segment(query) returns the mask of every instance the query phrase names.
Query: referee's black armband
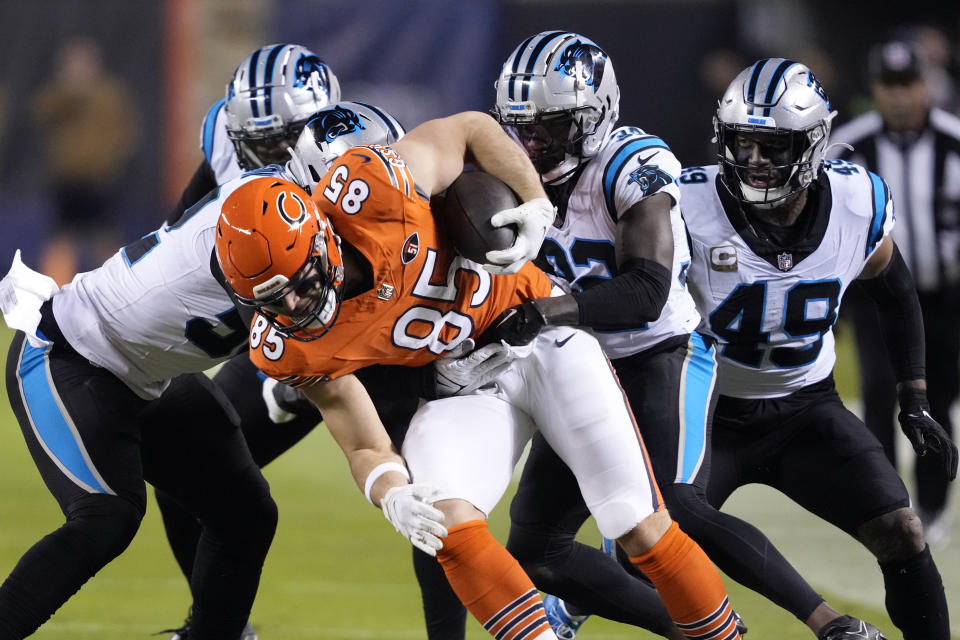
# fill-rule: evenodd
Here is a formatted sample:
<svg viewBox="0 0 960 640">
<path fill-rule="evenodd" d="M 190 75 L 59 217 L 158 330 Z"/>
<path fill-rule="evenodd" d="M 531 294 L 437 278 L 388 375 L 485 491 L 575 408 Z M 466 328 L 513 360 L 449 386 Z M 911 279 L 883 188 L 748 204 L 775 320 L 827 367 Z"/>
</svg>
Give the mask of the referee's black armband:
<svg viewBox="0 0 960 640">
<path fill-rule="evenodd" d="M 644 323 L 658 319 L 667 300 L 670 287 L 671 271 L 654 260 L 638 258 L 630 260 L 623 265 L 619 274 L 586 290 L 572 293 L 579 306 L 579 325 L 600 330 L 618 330 L 640 328 Z"/>
<path fill-rule="evenodd" d="M 925 340 L 922 313 L 911 274 L 898 249 L 895 245 L 894 252 L 887 267 L 875 278 L 858 280 L 860 284 L 875 302 L 882 331 L 897 381 L 920 379 L 925 377 Z"/>
</svg>

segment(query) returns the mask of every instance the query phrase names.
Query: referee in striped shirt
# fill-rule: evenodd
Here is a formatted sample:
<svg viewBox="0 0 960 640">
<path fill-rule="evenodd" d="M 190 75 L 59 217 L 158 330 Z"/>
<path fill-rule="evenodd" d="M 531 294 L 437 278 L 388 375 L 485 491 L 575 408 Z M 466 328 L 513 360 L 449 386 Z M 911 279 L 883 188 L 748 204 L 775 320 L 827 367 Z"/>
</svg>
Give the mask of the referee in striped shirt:
<svg viewBox="0 0 960 640">
<path fill-rule="evenodd" d="M 928 391 L 931 415 L 954 437 L 955 431 L 950 419 L 950 409 L 960 390 L 957 365 L 960 360 L 960 118 L 931 106 L 922 58 L 914 45 L 903 40 L 881 43 L 870 50 L 868 70 L 876 109 L 835 130 L 831 141 L 851 144 L 853 151 L 845 149 L 838 156 L 864 166 L 883 177 L 892 190 L 897 221 L 893 236 L 913 274 L 924 316 Z M 874 307 L 855 285 L 843 302 L 854 323 L 866 424 L 878 437 L 895 465 L 893 415 L 896 401 L 894 374 L 887 362 Z M 934 546 L 945 546 L 950 523 L 944 515 L 948 504 L 948 481 L 936 457 L 921 457 L 916 464 L 916 506 L 925 526 L 928 541 Z"/>
</svg>

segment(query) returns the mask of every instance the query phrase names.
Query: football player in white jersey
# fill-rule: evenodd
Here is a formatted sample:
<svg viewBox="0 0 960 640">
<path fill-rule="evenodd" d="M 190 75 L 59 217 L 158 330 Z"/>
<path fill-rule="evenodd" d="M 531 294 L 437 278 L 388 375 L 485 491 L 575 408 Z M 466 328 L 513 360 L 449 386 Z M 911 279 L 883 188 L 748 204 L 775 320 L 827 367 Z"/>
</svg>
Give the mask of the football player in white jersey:
<svg viewBox="0 0 960 640">
<path fill-rule="evenodd" d="M 541 171 L 548 194 L 561 213 L 546 234 L 537 263 L 571 291 L 570 295 L 529 302 L 520 311 L 528 332 L 553 323 L 591 327 L 610 357 L 633 408 L 651 458 L 656 477 L 669 512 L 726 574 L 807 620 L 816 611 L 814 631 L 840 613 L 830 609 L 757 528 L 710 506 L 705 493 L 710 467 L 710 422 L 715 400 L 716 364 L 713 340 L 696 331 L 700 318 L 685 285 L 691 260 L 680 210 L 680 164 L 664 141 L 635 127 L 613 128 L 617 118 L 619 93 L 611 61 L 595 43 L 578 34 L 556 31 L 537 34 L 520 45 L 506 61 L 497 84 L 496 116 L 521 144 Z M 599 551 L 573 541 L 587 514 L 572 475 L 542 439 L 537 438 L 533 446 L 511 509 L 512 526 L 508 546 L 542 589 L 563 597 L 566 602 L 550 597 L 545 603 L 563 637 L 573 637 L 585 618 L 573 611 L 596 613 L 668 634 L 655 607 L 627 606 L 647 596 L 644 584 L 625 574 Z"/>
<path fill-rule="evenodd" d="M 4 314 L 8 324 L 18 329 L 7 359 L 7 393 L 39 472 L 67 518 L 65 523 L 27 551 L 0 588 L 0 637 L 14 639 L 31 635 L 96 572 L 122 552 L 135 535 L 146 507 L 144 479 L 174 496 L 203 525 L 191 583 L 194 615 L 190 638 L 240 638 L 255 596 L 262 564 L 276 528 L 277 511 L 266 483 L 245 445 L 233 409 L 202 372 L 245 348 L 247 330 L 229 296 L 210 272 L 215 224 L 219 211 L 216 191 L 211 198 L 116 253 L 98 269 L 81 274 L 60 290 L 17 261 L 5 279 Z M 219 193 L 224 198 L 238 185 L 231 184 Z"/>
<path fill-rule="evenodd" d="M 173 638 L 257 638 L 246 620 L 276 523 L 276 506 L 238 428 L 234 409 L 204 375 L 179 375 L 206 370 L 246 349 L 248 327 L 221 283 L 222 275 L 212 257 L 214 226 L 223 200 L 245 182 L 266 175 L 300 179 L 310 187 L 310 175 L 321 174 L 339 150 L 331 130 L 343 136 L 337 143 L 348 146 L 365 141 L 391 142 L 398 133 L 396 121 L 374 106 L 345 102 L 321 112 L 305 127 L 304 143 L 290 174 L 275 164 L 241 176 L 216 189 L 176 219 L 122 249 L 98 269 L 82 275 L 62 290 L 43 286 L 47 279 L 16 264 L 2 285 L 21 305 L 2 309 L 10 325 L 20 329 L 8 357 L 8 394 L 41 473 L 68 517 L 67 525 L 32 548 L 0 589 L 0 637 L 24 638 L 51 615 L 86 579 L 123 550 L 136 530 L 145 506 L 143 479 L 149 480 L 203 525 L 190 578 L 195 603 L 189 627 L 175 630 Z M 51 580 L 51 571 L 62 573 L 61 579 Z M 22 318 L 36 316 L 31 325 Z"/>
<path fill-rule="evenodd" d="M 714 120 L 719 166 L 686 168 L 680 178 L 681 206 L 690 239 L 692 259 L 687 281 L 710 333 L 719 343 L 719 397 L 713 423 L 713 463 L 707 495 L 719 507 L 739 485 L 765 483 L 859 540 L 877 559 L 885 582 L 887 611 L 906 640 L 946 640 L 949 636 L 948 613 L 942 581 L 904 487 L 875 437 L 841 402 L 831 377 L 835 358 L 832 329 L 844 290 L 857 277 L 875 300 L 891 361 L 897 373 L 901 427 L 919 454 L 938 457 L 948 478 L 957 475 L 957 449 L 941 426 L 929 416 L 925 390 L 923 324 L 910 273 L 889 234 L 894 222 L 892 198 L 883 179 L 861 167 L 844 161 L 823 161 L 834 116 L 819 81 L 805 65 L 787 59 L 762 59 L 738 74 L 722 97 Z M 876 629 L 844 617 L 832 622 L 818 634 L 822 639 L 883 637 Z"/>
</svg>

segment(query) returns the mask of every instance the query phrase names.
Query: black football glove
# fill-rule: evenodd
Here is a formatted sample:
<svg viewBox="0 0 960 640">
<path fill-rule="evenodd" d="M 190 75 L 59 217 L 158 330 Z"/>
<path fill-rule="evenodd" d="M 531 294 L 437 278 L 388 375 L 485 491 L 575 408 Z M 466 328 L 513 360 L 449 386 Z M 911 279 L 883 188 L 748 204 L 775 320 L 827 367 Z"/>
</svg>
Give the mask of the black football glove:
<svg viewBox="0 0 960 640">
<path fill-rule="evenodd" d="M 526 300 L 521 304 L 510 308 L 503 312 L 483 334 L 479 343 L 481 345 L 503 341 L 510 345 L 517 346 L 525 345 L 532 341 L 547 324 L 547 319 L 537 306 L 533 300 Z"/>
<path fill-rule="evenodd" d="M 948 480 L 955 479 L 958 469 L 958 450 L 946 431 L 930 414 L 925 390 L 913 388 L 905 388 L 899 392 L 900 410 L 898 420 L 902 430 L 909 440 L 918 456 L 924 456 L 931 451 L 941 457 L 945 475 Z"/>
</svg>

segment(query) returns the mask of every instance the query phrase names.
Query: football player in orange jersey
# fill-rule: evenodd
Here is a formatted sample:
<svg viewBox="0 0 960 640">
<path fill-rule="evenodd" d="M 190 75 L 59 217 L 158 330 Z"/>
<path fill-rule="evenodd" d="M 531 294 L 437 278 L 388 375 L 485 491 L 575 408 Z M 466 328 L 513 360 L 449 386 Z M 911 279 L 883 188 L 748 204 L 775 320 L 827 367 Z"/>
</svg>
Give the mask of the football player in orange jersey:
<svg viewBox="0 0 960 640">
<path fill-rule="evenodd" d="M 686 637 L 739 639 L 721 578 L 702 550 L 673 523 L 663 506 L 627 402 L 597 341 L 582 330 L 548 326 L 521 345 L 491 344 L 479 350 L 497 354 L 500 365 L 479 388 L 425 403 L 413 418 L 400 457 L 393 448 L 365 390 L 352 372 L 371 363 L 420 365 L 469 347 L 487 329 L 504 320 L 498 316 L 527 299 L 549 295 L 547 276 L 528 263 L 515 274 L 494 275 L 462 257 L 437 233 L 428 198 L 444 189 L 460 174 L 467 156 L 515 190 L 524 202 L 511 213 L 522 227 L 528 218 L 537 231 L 549 205 L 538 175 L 522 150 L 485 114 L 468 112 L 422 124 L 392 146 L 357 147 L 341 155 L 314 190 L 314 200 L 292 183 L 268 176 L 241 186 L 224 203 L 217 231 L 217 256 L 229 284 L 241 302 L 258 308 L 250 333 L 251 360 L 268 375 L 301 388 L 323 413 L 329 430 L 346 455 L 358 486 L 412 544 L 437 557 L 458 597 L 491 634 L 499 638 L 556 638 L 545 619 L 539 594 L 517 562 L 489 533 L 485 519 L 505 491 L 522 448 L 538 429 L 577 476 L 584 497 L 605 537 L 615 538 L 657 588 L 673 620 Z"/>
</svg>

